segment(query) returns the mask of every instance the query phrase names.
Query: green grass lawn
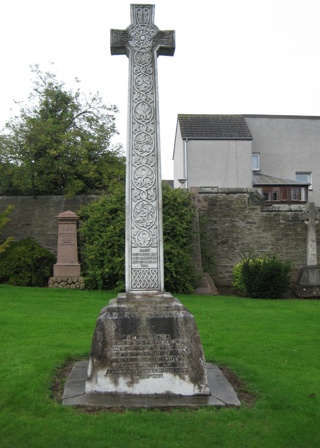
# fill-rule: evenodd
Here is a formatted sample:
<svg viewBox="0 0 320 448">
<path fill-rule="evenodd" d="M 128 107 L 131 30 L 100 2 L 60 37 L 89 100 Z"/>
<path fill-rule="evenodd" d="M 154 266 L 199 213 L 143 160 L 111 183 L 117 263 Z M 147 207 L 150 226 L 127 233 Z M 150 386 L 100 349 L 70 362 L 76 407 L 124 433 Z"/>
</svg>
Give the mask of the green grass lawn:
<svg viewBox="0 0 320 448">
<path fill-rule="evenodd" d="M 248 390 L 257 395 L 253 407 L 244 405 L 240 408 L 213 409 L 205 408 L 194 411 L 176 410 L 170 412 L 138 410 L 121 413 L 85 413 L 73 408 L 65 407 L 51 398 L 50 387 L 55 370 L 69 358 L 88 357 L 96 319 L 101 308 L 115 295 L 111 293 L 34 288 L 22 288 L 0 285 L 0 444 L 0 448 L 101 447 L 196 448 L 201 447 L 320 448 L 320 301 L 304 300 L 257 300 L 232 297 L 177 296 L 195 316 L 201 336 L 207 360 L 228 367 L 244 381 Z"/>
</svg>

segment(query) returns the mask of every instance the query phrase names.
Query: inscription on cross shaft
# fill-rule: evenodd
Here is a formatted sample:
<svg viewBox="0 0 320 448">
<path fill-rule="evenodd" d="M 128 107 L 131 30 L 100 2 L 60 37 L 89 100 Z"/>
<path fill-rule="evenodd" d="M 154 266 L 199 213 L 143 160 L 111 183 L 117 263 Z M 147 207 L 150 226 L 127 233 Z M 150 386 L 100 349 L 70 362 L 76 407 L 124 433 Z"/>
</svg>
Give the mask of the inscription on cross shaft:
<svg viewBox="0 0 320 448">
<path fill-rule="evenodd" d="M 175 36 L 174 31 L 160 31 L 154 24 L 154 5 L 131 5 L 131 25 L 125 30 L 111 30 L 111 55 L 128 55 L 130 65 L 129 76 L 128 129 L 127 154 L 126 199 L 126 293 L 163 293 L 164 289 L 162 221 L 162 205 L 160 151 L 159 120 L 157 80 L 157 56 L 162 55 L 173 56 L 175 48 Z"/>
</svg>

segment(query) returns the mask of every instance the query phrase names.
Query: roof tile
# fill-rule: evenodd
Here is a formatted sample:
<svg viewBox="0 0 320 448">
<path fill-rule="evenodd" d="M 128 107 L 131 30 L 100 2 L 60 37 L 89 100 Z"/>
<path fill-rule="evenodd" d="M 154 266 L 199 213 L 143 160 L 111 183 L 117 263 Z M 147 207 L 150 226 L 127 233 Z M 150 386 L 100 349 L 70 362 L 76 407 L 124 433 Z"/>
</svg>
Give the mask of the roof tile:
<svg viewBox="0 0 320 448">
<path fill-rule="evenodd" d="M 252 135 L 243 115 L 210 115 L 188 114 L 179 114 L 178 119 L 181 131 L 181 135 L 183 139 L 206 140 L 252 140 Z"/>
<path fill-rule="evenodd" d="M 253 178 L 253 186 L 255 187 L 273 185 L 285 185 L 296 186 L 300 185 L 301 186 L 305 186 L 310 185 L 309 183 L 300 181 L 281 178 L 263 174 L 261 173 L 254 173 Z"/>
</svg>

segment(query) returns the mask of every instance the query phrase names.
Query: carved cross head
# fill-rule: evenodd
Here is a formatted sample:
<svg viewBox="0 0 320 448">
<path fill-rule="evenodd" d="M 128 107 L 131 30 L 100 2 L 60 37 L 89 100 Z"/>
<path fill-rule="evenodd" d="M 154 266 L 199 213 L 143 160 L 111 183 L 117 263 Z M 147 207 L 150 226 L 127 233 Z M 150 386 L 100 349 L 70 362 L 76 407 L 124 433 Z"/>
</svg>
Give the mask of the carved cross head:
<svg viewBox="0 0 320 448">
<path fill-rule="evenodd" d="M 307 225 L 314 226 L 318 224 L 319 222 L 319 209 L 314 206 L 316 205 L 312 202 L 313 203 L 308 203 L 306 207 L 301 214 L 301 220 L 303 220 Z"/>
</svg>

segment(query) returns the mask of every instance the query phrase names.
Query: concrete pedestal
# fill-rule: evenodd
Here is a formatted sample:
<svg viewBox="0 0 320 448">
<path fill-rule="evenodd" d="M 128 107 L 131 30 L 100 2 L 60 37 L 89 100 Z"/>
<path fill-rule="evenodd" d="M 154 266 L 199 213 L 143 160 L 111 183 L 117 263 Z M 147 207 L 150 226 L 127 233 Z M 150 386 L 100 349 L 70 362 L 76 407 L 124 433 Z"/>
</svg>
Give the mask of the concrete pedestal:
<svg viewBox="0 0 320 448">
<path fill-rule="evenodd" d="M 174 395 L 189 396 L 210 394 L 208 385 L 204 355 L 199 335 L 194 318 L 186 308 L 175 298 L 168 294 L 154 295 L 140 294 L 120 294 L 117 299 L 112 300 L 101 312 L 97 322 L 91 349 L 85 393 L 103 393 L 129 395 L 169 396 Z"/>
</svg>

